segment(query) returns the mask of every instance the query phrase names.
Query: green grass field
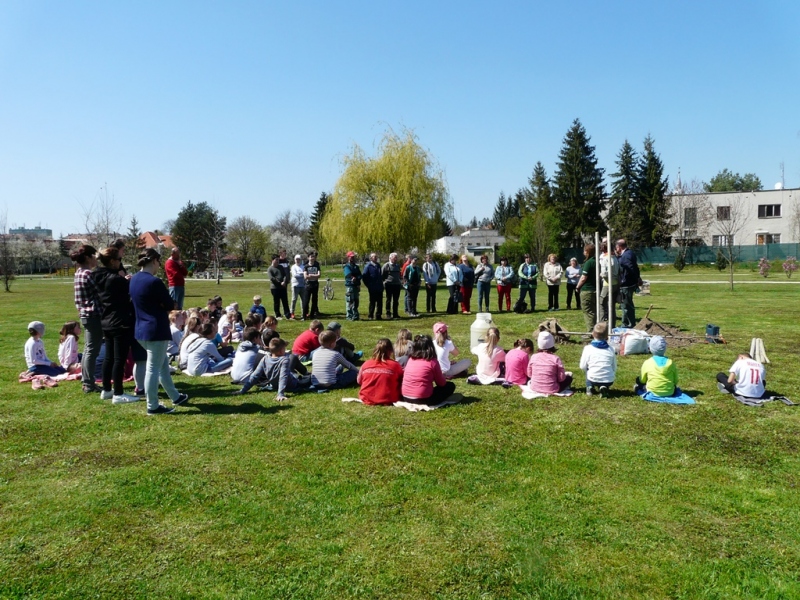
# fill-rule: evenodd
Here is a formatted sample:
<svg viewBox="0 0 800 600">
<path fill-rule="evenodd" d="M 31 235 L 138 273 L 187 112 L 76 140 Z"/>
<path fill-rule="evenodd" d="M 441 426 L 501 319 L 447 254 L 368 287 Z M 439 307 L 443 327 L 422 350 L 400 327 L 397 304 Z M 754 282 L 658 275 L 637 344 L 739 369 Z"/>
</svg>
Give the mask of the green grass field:
<svg viewBox="0 0 800 600">
<path fill-rule="evenodd" d="M 800 411 L 778 403 L 750 409 L 717 392 L 714 379 L 755 336 L 763 338 L 769 358 L 769 387 L 800 402 L 797 345 L 800 335 L 800 289 L 795 285 L 761 285 L 753 272 L 739 272 L 734 293 L 717 284 L 687 284 L 680 281 L 726 279 L 715 271 L 691 267 L 683 274 L 649 271 L 653 296 L 637 299 L 638 307 L 653 303 L 651 318 L 702 335 L 708 322 L 719 325 L 729 346 L 700 344 L 669 352 L 679 367 L 682 388 L 697 398 L 695 407 L 644 403 L 630 391 L 644 356 L 621 357 L 615 396 L 524 400 L 517 391 L 457 384 L 465 403 L 428 413 L 341 403 L 341 393 L 295 395 L 280 405 L 269 392 L 233 397 L 228 378 L 175 378 L 177 386 L 192 398 L 172 416 L 146 417 L 144 402 L 117 406 L 83 394 L 77 381 L 38 391 L 17 382 L 29 320 L 46 322 L 45 348 L 55 359 L 60 324 L 75 317 L 71 280 L 18 280 L 10 294 L 0 294 L 3 316 L 0 439 L 0 597 L 65 598 L 799 598 L 800 511 L 798 507 Z M 327 319 L 343 321 L 345 336 L 367 351 L 379 336 L 394 338 L 399 326 L 429 333 L 435 319 L 351 323 L 344 321 L 343 288 L 337 286 L 337 299 L 320 305 Z M 267 282 L 249 279 L 188 283 L 187 305 L 199 305 L 216 292 L 247 309 L 255 292 L 271 305 Z M 546 312 L 495 315 L 506 349 L 517 336 L 529 337 Z M 466 352 L 472 316 L 447 317 L 456 344 Z M 568 369 L 576 372 L 581 343 L 561 345 L 559 352 Z M 557 316 L 567 329 L 583 329 L 579 311 L 561 311 Z M 283 321 L 282 337 L 294 338 L 305 324 Z M 766 282 L 786 281 L 780 272 Z M 547 296 L 540 285 L 539 308 Z"/>
</svg>

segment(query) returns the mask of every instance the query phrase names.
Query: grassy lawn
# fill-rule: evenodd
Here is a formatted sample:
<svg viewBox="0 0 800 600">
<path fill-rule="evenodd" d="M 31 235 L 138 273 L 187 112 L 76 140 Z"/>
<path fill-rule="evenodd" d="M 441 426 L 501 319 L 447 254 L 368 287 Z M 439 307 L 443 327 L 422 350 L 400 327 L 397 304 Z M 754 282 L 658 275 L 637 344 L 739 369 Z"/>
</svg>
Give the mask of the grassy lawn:
<svg viewBox="0 0 800 600">
<path fill-rule="evenodd" d="M 763 338 L 770 359 L 768 387 L 800 401 L 797 343 L 800 338 L 800 289 L 795 285 L 739 285 L 733 293 L 720 286 L 679 282 L 726 278 L 713 269 L 690 268 L 678 276 L 673 270 L 647 271 L 645 278 L 670 282 L 653 285 L 651 298 L 637 298 L 641 316 L 652 302 L 651 318 L 702 334 L 707 323 L 719 325 L 730 346 L 700 344 L 667 353 L 677 361 L 682 387 L 697 399 L 695 407 L 644 403 L 630 391 L 644 356 L 621 357 L 615 397 L 605 400 L 583 395 L 527 401 L 515 390 L 458 385 L 466 403 L 426 414 L 341 403 L 342 393 L 296 395 L 280 405 L 269 392 L 232 398 L 228 378 L 175 378 L 192 399 L 172 415 L 146 418 L 144 403 L 115 406 L 82 393 L 78 381 L 39 391 L 18 383 L 28 322 L 37 318 L 48 324 L 44 343 L 51 358 L 56 357 L 58 328 L 74 316 L 71 280 L 20 280 L 0 300 L 3 317 L 0 426 L 0 597 L 423 598 L 800 598 L 800 511 L 798 507 L 800 411 L 780 404 L 748 408 L 718 393 L 713 380 L 755 336 Z M 344 335 L 367 351 L 381 335 L 394 339 L 399 326 L 429 333 L 435 318 L 380 323 L 344 321 L 343 287 L 337 282 L 337 300 L 321 303 L 321 311 L 345 324 Z M 268 283 L 247 278 L 188 282 L 187 305 L 200 305 L 215 292 L 247 309 L 255 292 L 271 307 Z M 531 332 L 547 312 L 530 315 L 495 315 L 504 346 Z M 472 317 L 447 317 L 456 344 L 467 352 Z M 581 343 L 561 345 L 559 352 L 568 369 L 576 372 Z M 561 311 L 557 317 L 568 330 L 583 329 L 579 311 Z M 283 321 L 280 332 L 290 340 L 304 328 L 304 323 Z M 759 280 L 757 272 L 741 271 L 736 281 Z M 786 280 L 782 273 L 773 273 L 767 282 Z M 538 307 L 547 295 L 540 285 Z"/>
</svg>

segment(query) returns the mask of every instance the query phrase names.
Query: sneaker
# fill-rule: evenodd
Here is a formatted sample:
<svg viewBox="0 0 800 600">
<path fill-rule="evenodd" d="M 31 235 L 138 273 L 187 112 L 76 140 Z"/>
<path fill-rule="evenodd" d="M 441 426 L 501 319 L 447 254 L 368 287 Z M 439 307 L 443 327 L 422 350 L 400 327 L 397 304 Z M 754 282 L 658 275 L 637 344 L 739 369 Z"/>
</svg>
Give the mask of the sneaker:
<svg viewBox="0 0 800 600">
<path fill-rule="evenodd" d="M 599 395 L 603 398 L 607 398 L 609 393 L 609 388 L 606 386 L 600 386 L 599 389 Z"/>
<path fill-rule="evenodd" d="M 184 393 L 180 393 L 178 398 L 176 400 L 172 401 L 173 406 L 179 406 L 184 404 L 188 401 L 189 397 L 188 394 Z"/>
<path fill-rule="evenodd" d="M 282 316 L 275 316 L 276 320 L 280 321 L 284 319 L 283 318 Z"/>
<path fill-rule="evenodd" d="M 41 379 L 37 378 L 32 380 L 32 389 L 35 390 L 39 390 L 44 388 L 44 385 Z"/>
<path fill-rule="evenodd" d="M 586 395 L 589 396 L 593 396 L 594 394 L 594 390 L 592 389 L 594 388 L 588 387 L 586 389 Z"/>
<path fill-rule="evenodd" d="M 108 391 L 104 390 L 102 390 L 100 396 L 101 400 L 112 400 L 113 396 L 114 396 L 113 391 L 109 390 Z"/>
<path fill-rule="evenodd" d="M 159 404 L 157 408 L 153 409 L 148 409 L 147 414 L 148 416 L 165 414 L 169 414 L 174 412 L 174 408 L 170 407 L 166 407 L 164 404 Z"/>
<path fill-rule="evenodd" d="M 291 313 L 289 317 L 289 320 L 295 320 L 295 314 L 293 313 Z"/>
<path fill-rule="evenodd" d="M 82 387 L 83 392 L 88 394 L 91 393 L 97 393 L 102 391 L 102 388 L 101 388 L 94 383 L 90 383 L 92 384 L 83 384 Z"/>
<path fill-rule="evenodd" d="M 136 402 L 141 400 L 141 398 L 135 395 L 126 394 L 114 395 L 112 398 L 112 404 L 122 404 L 127 403 Z"/>
<path fill-rule="evenodd" d="M 135 388 L 134 393 L 133 395 L 138 396 L 144 396 L 147 394 L 146 393 L 144 389 L 141 389 Z"/>
<path fill-rule="evenodd" d="M 354 354 L 355 358 L 358 360 L 362 358 L 363 356 L 363 351 L 356 351 Z"/>
</svg>

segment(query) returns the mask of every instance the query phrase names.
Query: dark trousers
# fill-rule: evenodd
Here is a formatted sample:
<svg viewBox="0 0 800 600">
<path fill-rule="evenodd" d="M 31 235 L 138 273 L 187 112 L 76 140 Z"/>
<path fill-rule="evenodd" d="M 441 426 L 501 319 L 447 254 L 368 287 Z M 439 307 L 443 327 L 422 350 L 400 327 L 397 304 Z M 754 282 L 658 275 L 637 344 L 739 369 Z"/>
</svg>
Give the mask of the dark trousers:
<svg viewBox="0 0 800 600">
<path fill-rule="evenodd" d="M 385 285 L 386 299 L 386 314 L 387 318 L 397 318 L 399 313 L 398 311 L 399 299 L 402 288 L 402 285 Z"/>
<path fill-rule="evenodd" d="M 382 314 L 383 298 L 383 290 L 379 289 L 373 290 L 368 288 L 369 298 L 369 302 L 368 317 L 371 319 L 375 317 L 381 318 Z"/>
<path fill-rule="evenodd" d="M 459 303 L 457 299 L 459 294 L 460 286 L 456 285 L 447 285 L 448 292 L 448 296 L 447 314 L 457 314 L 459 311 Z"/>
<path fill-rule="evenodd" d="M 524 301 L 527 293 L 530 297 L 530 304 L 529 311 L 532 312 L 535 310 L 536 294 L 536 287 L 532 287 L 526 288 L 521 286 L 519 292 L 520 293 L 519 300 L 520 302 Z"/>
<path fill-rule="evenodd" d="M 291 314 L 290 311 L 288 297 L 288 291 L 287 287 L 283 286 L 279 288 L 280 295 L 280 299 L 282 304 L 283 310 L 283 316 L 288 318 Z"/>
<path fill-rule="evenodd" d="M 454 382 L 449 381 L 443 386 L 434 386 L 432 395 L 427 398 L 418 399 L 404 398 L 407 402 L 418 404 L 435 405 L 439 404 L 451 396 L 452 396 L 455 391 L 456 387 Z"/>
<path fill-rule="evenodd" d="M 281 317 L 280 303 L 281 305 L 281 292 L 279 288 L 275 289 L 271 289 L 270 292 L 272 296 L 273 302 L 273 312 L 276 317 Z"/>
<path fill-rule="evenodd" d="M 548 309 L 559 309 L 559 285 L 547 285 L 548 291 Z"/>
<path fill-rule="evenodd" d="M 571 309 L 572 301 L 574 295 L 576 305 L 576 309 L 580 310 L 581 308 L 580 294 L 575 289 L 577 284 L 573 284 L 567 283 L 567 299 L 566 301 L 567 305 L 567 309 Z"/>
<path fill-rule="evenodd" d="M 726 390 L 730 393 L 734 393 L 734 384 L 728 383 L 728 374 L 721 372 L 719 372 L 716 377 L 717 382 L 723 385 Z"/>
<path fill-rule="evenodd" d="M 436 300 L 437 284 L 426 284 L 426 312 L 431 313 L 436 311 Z"/>
<path fill-rule="evenodd" d="M 491 282 L 478 281 L 477 285 L 478 291 L 478 295 L 479 311 L 489 311 L 490 309 L 489 300 L 490 302 L 490 291 L 492 286 Z"/>
<path fill-rule="evenodd" d="M 82 360 L 82 382 L 84 386 L 90 386 L 95 384 L 95 372 L 97 359 L 100 353 L 100 349 L 103 343 L 104 336 L 101 324 L 101 320 L 99 314 L 94 314 L 90 317 L 80 319 L 84 329 L 84 350 Z"/>
<path fill-rule="evenodd" d="M 303 299 L 303 313 L 306 318 L 310 317 L 313 318 L 317 316 L 319 312 L 318 309 L 318 302 L 319 282 L 307 282 L 305 288 Z"/>
<path fill-rule="evenodd" d="M 104 330 L 105 349 L 106 351 L 102 369 L 103 379 L 103 388 L 106 392 L 112 390 L 112 380 L 113 382 L 113 391 L 114 395 L 122 395 L 124 392 L 123 385 L 125 365 L 130 347 L 132 331 L 125 329 L 120 330 Z"/>
<path fill-rule="evenodd" d="M 621 313 L 622 327 L 632 328 L 636 326 L 635 307 L 633 301 L 633 297 L 637 286 L 619 287 L 619 294 Z"/>
<path fill-rule="evenodd" d="M 415 286 L 409 286 L 407 290 L 408 296 L 408 302 L 409 312 L 412 316 L 417 314 L 417 303 L 419 291 L 420 289 L 418 285 Z"/>
</svg>

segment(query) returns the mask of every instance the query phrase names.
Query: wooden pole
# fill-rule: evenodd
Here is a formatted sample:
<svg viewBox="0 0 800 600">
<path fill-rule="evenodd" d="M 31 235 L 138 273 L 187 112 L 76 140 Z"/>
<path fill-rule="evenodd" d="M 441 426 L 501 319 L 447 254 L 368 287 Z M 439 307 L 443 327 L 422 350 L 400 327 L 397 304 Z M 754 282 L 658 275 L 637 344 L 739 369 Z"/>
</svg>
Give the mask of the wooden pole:
<svg viewBox="0 0 800 600">
<path fill-rule="evenodd" d="M 595 301 L 596 307 L 596 312 L 595 323 L 599 322 L 601 311 L 600 284 L 601 280 L 600 275 L 600 245 L 599 241 L 600 239 L 599 232 L 595 232 L 595 283 L 596 297 Z"/>
</svg>

